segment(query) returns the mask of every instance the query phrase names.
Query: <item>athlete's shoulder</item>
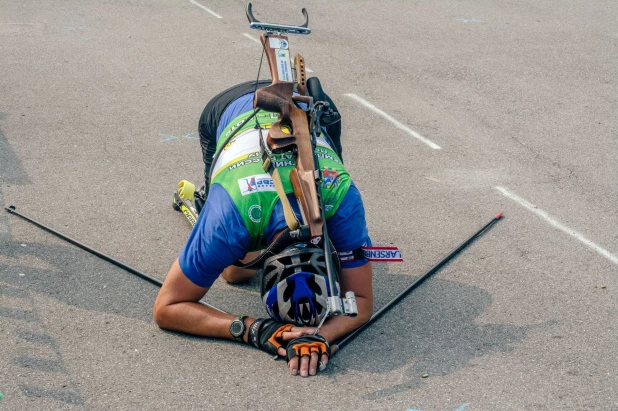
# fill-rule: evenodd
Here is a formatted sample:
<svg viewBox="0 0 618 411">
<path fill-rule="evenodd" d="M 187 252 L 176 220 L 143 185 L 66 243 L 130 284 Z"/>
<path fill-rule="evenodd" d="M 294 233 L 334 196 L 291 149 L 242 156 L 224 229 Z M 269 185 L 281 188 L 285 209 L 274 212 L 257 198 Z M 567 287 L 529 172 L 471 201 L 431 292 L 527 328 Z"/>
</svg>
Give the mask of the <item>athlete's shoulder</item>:
<svg viewBox="0 0 618 411">
<path fill-rule="evenodd" d="M 239 213 L 229 195 L 221 186 L 215 184 L 210 187 L 208 198 L 192 231 L 179 257 L 179 264 L 184 274 L 196 285 L 209 288 L 224 269 L 245 256 L 249 248 L 249 234 Z"/>
</svg>

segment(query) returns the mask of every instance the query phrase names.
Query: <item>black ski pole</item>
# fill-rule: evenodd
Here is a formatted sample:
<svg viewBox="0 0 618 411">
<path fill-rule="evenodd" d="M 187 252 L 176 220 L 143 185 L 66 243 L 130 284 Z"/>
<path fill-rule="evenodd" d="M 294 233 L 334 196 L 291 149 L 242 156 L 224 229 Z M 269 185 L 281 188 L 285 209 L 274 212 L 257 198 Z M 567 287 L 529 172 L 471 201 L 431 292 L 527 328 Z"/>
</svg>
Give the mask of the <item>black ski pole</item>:
<svg viewBox="0 0 618 411">
<path fill-rule="evenodd" d="M 46 231 L 51 233 L 64 240 L 88 252 L 97 256 L 102 259 L 111 263 L 147 281 L 160 287 L 163 285 L 163 282 L 155 278 L 141 272 L 107 255 L 81 243 L 53 229 L 30 218 L 16 211 L 15 206 L 5 207 L 5 210 L 39 227 Z M 226 312 L 202 301 L 199 301 L 199 303 L 221 312 L 226 314 Z"/>
<path fill-rule="evenodd" d="M 352 340 L 389 310 L 425 280 L 440 269 L 463 249 L 467 246 L 476 238 L 502 217 L 503 213 L 500 212 L 489 222 L 456 248 L 424 274 L 417 279 L 407 288 L 379 310 L 364 324 L 345 337 L 336 344 L 340 350 Z"/>
</svg>

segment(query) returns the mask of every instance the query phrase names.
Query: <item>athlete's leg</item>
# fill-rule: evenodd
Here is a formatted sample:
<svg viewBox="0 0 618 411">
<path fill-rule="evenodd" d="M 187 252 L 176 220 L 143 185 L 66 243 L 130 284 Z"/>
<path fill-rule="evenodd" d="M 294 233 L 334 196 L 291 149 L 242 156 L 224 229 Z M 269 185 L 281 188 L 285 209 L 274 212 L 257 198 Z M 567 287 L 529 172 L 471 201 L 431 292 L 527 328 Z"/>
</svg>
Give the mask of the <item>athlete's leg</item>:
<svg viewBox="0 0 618 411">
<path fill-rule="evenodd" d="M 210 100 L 204 109 L 198 123 L 198 128 L 205 170 L 204 174 L 205 180 L 205 194 L 207 194 L 210 181 L 210 172 L 214 155 L 216 150 L 217 138 L 217 131 L 221 117 L 226 109 L 233 101 L 246 94 L 253 92 L 256 86 L 256 81 L 248 81 L 229 88 L 220 93 Z M 269 80 L 267 81 L 259 81 L 256 87 L 260 88 L 270 84 Z"/>
<path fill-rule="evenodd" d="M 207 196 L 210 183 L 210 170 L 212 166 L 213 157 L 216 149 L 216 135 L 210 134 L 209 129 L 203 121 L 201 117 L 199 123 L 198 130 L 200 138 L 200 143 L 202 151 L 203 161 L 205 166 L 204 175 L 204 198 Z M 206 110 L 203 111 L 206 113 Z M 207 105 L 206 109 L 208 109 Z"/>
<path fill-rule="evenodd" d="M 251 280 L 255 275 L 257 271 L 241 268 L 233 265 L 226 268 L 221 275 L 223 279 L 229 283 L 234 284 L 238 284 L 245 283 Z M 258 257 L 260 254 L 259 250 L 254 252 L 250 252 L 240 261 L 243 263 L 247 263 Z"/>
</svg>

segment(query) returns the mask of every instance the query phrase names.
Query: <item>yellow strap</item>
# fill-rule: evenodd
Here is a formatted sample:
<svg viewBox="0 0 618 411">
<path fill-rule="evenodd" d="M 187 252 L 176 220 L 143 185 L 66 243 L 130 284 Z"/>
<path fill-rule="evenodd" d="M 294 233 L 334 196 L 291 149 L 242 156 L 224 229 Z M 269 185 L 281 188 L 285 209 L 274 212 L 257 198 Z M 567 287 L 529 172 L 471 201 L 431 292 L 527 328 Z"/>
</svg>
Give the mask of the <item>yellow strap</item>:
<svg viewBox="0 0 618 411">
<path fill-rule="evenodd" d="M 278 195 L 281 200 L 285 217 L 286 223 L 290 230 L 294 230 L 298 228 L 299 223 L 293 210 L 290 204 L 286 194 L 283 187 L 279 173 L 279 170 L 275 168 L 274 172 L 272 174 L 273 181 Z"/>
</svg>

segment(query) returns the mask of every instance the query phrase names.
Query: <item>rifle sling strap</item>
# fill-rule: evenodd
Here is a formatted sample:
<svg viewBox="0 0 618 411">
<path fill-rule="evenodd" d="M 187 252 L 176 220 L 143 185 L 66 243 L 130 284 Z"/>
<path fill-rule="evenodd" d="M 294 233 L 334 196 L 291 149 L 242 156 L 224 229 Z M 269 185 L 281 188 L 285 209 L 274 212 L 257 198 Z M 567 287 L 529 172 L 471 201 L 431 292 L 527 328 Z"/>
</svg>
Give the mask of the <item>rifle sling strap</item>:
<svg viewBox="0 0 618 411">
<path fill-rule="evenodd" d="M 286 227 L 264 251 L 257 257 L 253 260 L 245 264 L 238 262 L 234 263 L 235 266 L 246 269 L 261 269 L 265 260 L 282 251 L 287 247 L 295 243 L 298 243 L 300 239 L 292 236 L 290 229 Z"/>
<path fill-rule="evenodd" d="M 299 222 L 292 208 L 288 198 L 284 190 L 280 175 L 278 169 L 274 167 L 271 161 L 271 156 L 272 152 L 267 145 L 262 137 L 260 132 L 260 145 L 263 163 L 263 169 L 271 175 L 278 195 L 282 203 L 286 224 L 290 230 L 294 230 L 298 228 Z"/>
<path fill-rule="evenodd" d="M 257 257 L 253 260 L 245 264 L 239 261 L 234 264 L 235 266 L 246 269 L 261 269 L 264 261 L 272 256 L 281 252 L 288 246 L 303 241 L 307 241 L 309 238 L 299 238 L 299 236 L 304 237 L 303 230 L 298 230 L 300 224 L 292 208 L 284 189 L 278 169 L 273 166 L 271 159 L 272 152 L 267 146 L 260 131 L 260 145 L 263 162 L 263 169 L 271 175 L 278 195 L 281 201 L 287 226 L 265 250 Z"/>
</svg>

